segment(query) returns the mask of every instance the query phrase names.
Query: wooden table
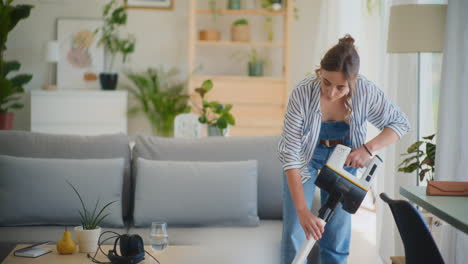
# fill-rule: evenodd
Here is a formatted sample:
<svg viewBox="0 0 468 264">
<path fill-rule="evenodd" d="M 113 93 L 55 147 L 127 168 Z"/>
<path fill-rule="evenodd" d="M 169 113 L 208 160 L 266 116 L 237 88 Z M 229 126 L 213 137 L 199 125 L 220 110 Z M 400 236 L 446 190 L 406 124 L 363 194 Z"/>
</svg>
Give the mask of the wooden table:
<svg viewBox="0 0 468 264">
<path fill-rule="evenodd" d="M 58 254 L 55 245 L 50 245 L 38 246 L 41 247 L 48 247 L 54 250 L 52 252 L 37 258 L 29 258 L 12 256 L 14 250 L 28 246 L 27 244 L 18 244 L 15 248 L 1 264 L 92 264 L 93 262 L 87 258 L 86 254 L 77 252 L 70 255 L 62 255 Z M 199 259 L 204 253 L 202 252 L 208 253 L 204 250 L 200 250 L 199 246 L 169 246 L 165 251 L 156 253 L 149 246 L 145 246 L 145 250 L 151 253 L 155 257 L 156 257 L 161 264 L 167 264 L 198 263 L 193 259 Z M 145 260 L 139 263 L 146 264 L 157 264 L 157 262 L 145 253 Z M 96 258 L 100 261 L 109 261 L 100 251 Z M 101 246 L 104 252 L 108 252 L 114 246 L 108 245 Z M 93 252 L 91 256 L 95 256 Z"/>
<path fill-rule="evenodd" d="M 422 207 L 432 214 L 438 217 L 444 221 L 467 234 L 468 234 L 468 197 L 450 196 L 426 196 L 426 187 L 416 186 L 418 187 L 400 187 L 400 194 L 405 197 L 410 201 Z"/>
</svg>

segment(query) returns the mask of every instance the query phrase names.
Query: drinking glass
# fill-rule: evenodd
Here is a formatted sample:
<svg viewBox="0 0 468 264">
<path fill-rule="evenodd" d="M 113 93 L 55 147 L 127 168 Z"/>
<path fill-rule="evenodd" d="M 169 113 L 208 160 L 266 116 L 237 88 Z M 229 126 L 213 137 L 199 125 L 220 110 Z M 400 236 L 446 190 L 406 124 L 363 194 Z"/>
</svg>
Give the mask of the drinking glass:
<svg viewBox="0 0 468 264">
<path fill-rule="evenodd" d="M 155 251 L 160 252 L 164 251 L 167 246 L 168 246 L 168 242 L 167 223 L 163 221 L 155 221 L 157 222 L 152 222 L 150 233 L 150 244 L 151 248 Z"/>
</svg>

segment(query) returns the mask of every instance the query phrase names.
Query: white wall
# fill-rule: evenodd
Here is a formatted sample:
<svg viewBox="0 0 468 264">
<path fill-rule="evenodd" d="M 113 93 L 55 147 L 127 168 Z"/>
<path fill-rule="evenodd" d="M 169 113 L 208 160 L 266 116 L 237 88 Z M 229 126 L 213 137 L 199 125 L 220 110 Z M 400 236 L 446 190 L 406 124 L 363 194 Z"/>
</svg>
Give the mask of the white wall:
<svg viewBox="0 0 468 264">
<path fill-rule="evenodd" d="M 21 72 L 33 73 L 33 80 L 24 87 L 28 90 L 39 89 L 47 79 L 47 64 L 44 59 L 44 47 L 49 40 L 56 39 L 56 18 L 100 18 L 103 5 L 108 1 L 96 0 L 44 0 L 40 1 L 30 0 L 20 0 L 14 2 L 36 5 L 28 19 L 20 22 L 16 28 L 10 33 L 7 45 L 6 58 L 19 60 L 22 65 Z M 174 9 L 170 11 L 154 10 L 140 10 L 132 9 L 128 10 L 128 20 L 126 31 L 133 33 L 137 40 L 135 53 L 131 56 L 129 62 L 123 67 L 136 71 L 141 71 L 149 67 L 156 67 L 163 64 L 165 68 L 176 67 L 180 69 L 182 78 L 187 77 L 188 59 L 187 61 L 188 20 L 189 0 L 175 0 Z M 296 4 L 299 9 L 300 20 L 293 20 L 291 36 L 291 82 L 292 86 L 304 77 L 305 73 L 312 71 L 319 62 L 319 57 L 314 54 L 318 28 L 320 4 L 319 0 L 297 0 Z M 130 117 L 128 126 L 130 135 L 151 133 L 149 125 L 144 116 Z M 29 130 L 30 126 L 29 108 L 28 105 L 16 115 L 15 129 Z M 221 65 L 217 61 L 215 65 L 219 70 L 236 71 L 231 60 Z M 265 34 L 261 26 L 254 34 Z M 230 56 L 230 51 L 222 50 L 225 56 Z M 203 52 L 210 52 L 210 50 L 200 50 L 200 56 L 203 57 Z M 270 54 L 275 58 L 279 57 L 273 50 Z M 121 74 L 121 84 L 126 82 Z M 219 5 L 224 6 L 225 1 L 221 0 Z M 271 61 L 271 69 L 275 65 L 275 61 Z M 276 23 L 277 30 L 282 24 Z"/>
</svg>

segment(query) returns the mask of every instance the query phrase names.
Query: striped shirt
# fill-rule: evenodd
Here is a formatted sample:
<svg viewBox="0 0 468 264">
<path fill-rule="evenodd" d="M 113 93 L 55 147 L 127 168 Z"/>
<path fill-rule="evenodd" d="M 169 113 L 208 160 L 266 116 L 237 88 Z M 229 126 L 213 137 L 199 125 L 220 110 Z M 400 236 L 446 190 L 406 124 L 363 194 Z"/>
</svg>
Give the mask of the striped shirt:
<svg viewBox="0 0 468 264">
<path fill-rule="evenodd" d="M 302 183 L 305 183 L 311 176 L 307 168 L 307 164 L 312 160 L 315 148 L 318 143 L 318 139 L 321 126 L 322 116 L 320 109 L 320 78 L 315 78 L 314 74 L 301 81 L 291 93 L 286 111 L 283 130 L 278 146 L 278 154 L 284 171 L 295 168 L 300 170 Z M 367 125 L 366 121 L 368 121 L 380 130 L 388 127 L 395 131 L 400 138 L 411 129 L 406 115 L 400 110 L 398 106 L 392 103 L 376 85 L 361 75 L 357 79 L 356 86 L 352 96 L 349 102 L 352 109 L 349 120 L 350 132 L 351 148 L 356 149 L 363 145 L 366 139 Z"/>
</svg>

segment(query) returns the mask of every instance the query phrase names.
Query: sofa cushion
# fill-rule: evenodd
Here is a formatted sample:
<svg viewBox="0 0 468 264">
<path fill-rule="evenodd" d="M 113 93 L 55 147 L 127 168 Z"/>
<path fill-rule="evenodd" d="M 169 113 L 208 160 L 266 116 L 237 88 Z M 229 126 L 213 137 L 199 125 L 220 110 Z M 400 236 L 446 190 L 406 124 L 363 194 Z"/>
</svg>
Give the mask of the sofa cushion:
<svg viewBox="0 0 468 264">
<path fill-rule="evenodd" d="M 208 225 L 232 225 L 253 226 L 258 225 L 259 221 L 257 210 L 257 161 L 218 162 L 157 161 L 137 158 L 136 165 L 137 172 L 136 177 L 135 191 L 134 222 L 135 226 L 150 226 L 153 220 L 164 220 L 174 225 L 189 225 L 193 226 Z"/>
<path fill-rule="evenodd" d="M 129 140 L 127 136 L 123 134 L 114 134 L 94 136 L 60 135 L 39 133 L 35 133 L 24 131 L 0 131 L 0 155 L 7 155 L 21 157 L 50 158 L 73 159 L 104 159 L 117 158 L 121 157 L 125 160 L 124 164 L 125 168 L 123 178 L 122 196 L 123 195 L 122 209 L 125 220 L 130 214 L 130 192 L 131 188 L 130 175 L 130 155 Z"/>
<path fill-rule="evenodd" d="M 134 160 L 138 157 L 155 160 L 194 161 L 231 161 L 254 160 L 258 160 L 258 214 L 261 219 L 281 219 L 282 213 L 282 167 L 277 157 L 277 144 L 280 136 L 244 137 L 209 137 L 198 139 L 165 138 L 145 136 L 138 136 L 135 142 L 135 146 L 133 150 Z"/>
<path fill-rule="evenodd" d="M 82 208 L 79 198 L 67 182 L 68 181 L 75 186 L 80 194 L 87 209 L 91 212 L 99 199 L 98 210 L 108 203 L 115 200 L 117 202 L 109 206 L 103 214 L 110 213 L 100 224 L 102 226 L 123 227 L 121 202 L 122 196 L 122 177 L 124 169 L 124 158 L 110 159 L 78 160 L 74 159 L 52 159 L 16 157 L 0 155 L 0 225 L 7 226 L 56 224 L 61 225 L 77 225 L 81 224 L 79 212 Z"/>
</svg>

